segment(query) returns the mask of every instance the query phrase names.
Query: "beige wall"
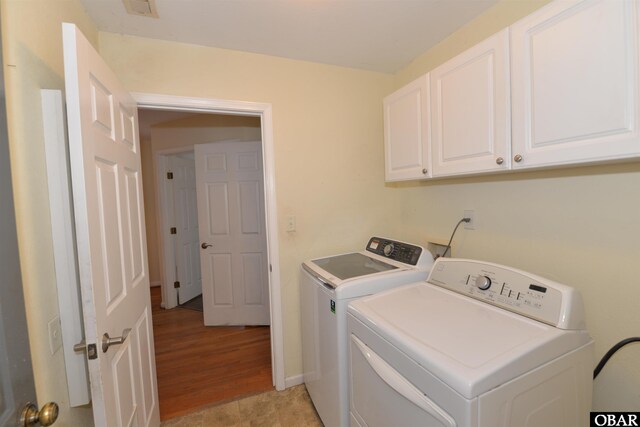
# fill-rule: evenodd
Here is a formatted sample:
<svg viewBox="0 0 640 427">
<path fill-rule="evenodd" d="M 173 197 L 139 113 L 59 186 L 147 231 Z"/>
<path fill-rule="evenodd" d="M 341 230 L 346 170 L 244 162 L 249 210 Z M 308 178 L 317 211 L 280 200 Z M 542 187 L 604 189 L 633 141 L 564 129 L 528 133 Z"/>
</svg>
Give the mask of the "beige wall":
<svg viewBox="0 0 640 427">
<path fill-rule="evenodd" d="M 307 258 L 363 247 L 373 230 L 381 234 L 394 235 L 393 224 L 386 219 L 396 212 L 396 203 L 391 202 L 398 191 L 384 187 L 381 98 L 392 89 L 392 77 L 388 75 L 240 52 L 105 33 L 100 33 L 100 52 L 129 90 L 137 92 L 272 103 L 273 109 L 276 188 L 279 227 L 282 299 L 284 323 L 285 370 L 288 377 L 302 372 L 300 336 L 298 277 L 301 262 Z M 297 232 L 286 234 L 284 217 L 294 214 L 297 218 Z"/>
<path fill-rule="evenodd" d="M 91 407 L 71 409 L 69 404 L 62 350 L 50 355 L 48 341 L 47 322 L 58 315 L 56 284 L 51 233 L 41 110 L 40 89 L 64 89 L 63 75 L 61 21 L 75 22 L 93 44 L 97 45 L 98 33 L 86 14 L 79 0 L 2 0 L 1 7 L 9 136 L 21 266 L 37 395 L 39 402 L 56 401 L 60 406 L 60 417 L 55 426 L 92 425 Z"/>
<path fill-rule="evenodd" d="M 460 230 L 454 244 L 454 255 L 510 264 L 578 287 L 585 297 L 589 328 L 597 343 L 596 354 L 599 358 L 618 339 L 639 333 L 640 321 L 637 312 L 640 290 L 634 267 L 640 255 L 640 163 L 384 185 L 381 99 L 393 90 L 538 7 L 543 2 L 503 1 L 393 76 L 246 53 L 104 33 L 98 34 L 77 0 L 1 0 L 8 103 L 10 141 L 22 268 L 38 396 L 41 401 L 56 400 L 61 404 L 61 420 L 57 425 L 91 425 L 90 409 L 68 409 L 62 354 L 48 355 L 47 322 L 57 315 L 56 296 L 40 111 L 39 88 L 63 88 L 60 21 L 75 21 L 94 44 L 99 37 L 100 52 L 131 91 L 197 97 L 267 102 L 273 105 L 276 180 L 285 334 L 285 369 L 288 376 L 301 374 L 298 280 L 299 264 L 303 259 L 359 248 L 372 232 L 423 243 L 431 239 L 445 240 L 464 209 L 476 209 L 476 231 Z M 594 405 L 596 409 L 637 410 L 640 370 L 637 345 L 618 352 L 595 383 Z M 285 216 L 296 215 L 298 232 L 285 233 Z"/>
<path fill-rule="evenodd" d="M 157 184 L 153 153 L 164 150 L 171 150 L 183 147 L 192 147 L 196 144 L 228 140 L 261 140 L 260 118 L 259 117 L 199 114 L 191 117 L 160 123 L 152 127 L 150 138 L 146 140 L 141 140 L 141 148 L 143 175 L 144 198 L 150 280 L 152 286 L 157 286 L 161 280 L 161 265 L 158 241 Z"/>
<path fill-rule="evenodd" d="M 514 266 L 534 272 L 580 289 L 585 297 L 588 327 L 596 343 L 596 356 L 598 360 L 614 343 L 627 336 L 637 336 L 640 329 L 638 310 L 640 290 L 637 267 L 640 255 L 640 162 L 621 165 L 599 166 L 512 174 L 406 183 L 387 186 L 401 194 L 404 229 L 399 235 L 409 240 L 446 240 L 465 209 L 475 209 L 476 230 L 460 229 L 454 242 L 453 256 L 482 259 Z M 544 2 L 504 1 L 416 60 L 396 75 L 396 87 L 401 86 L 527 14 Z M 622 349 L 610 361 L 594 383 L 594 410 L 638 410 L 640 383 L 640 346 L 634 345 Z"/>
</svg>

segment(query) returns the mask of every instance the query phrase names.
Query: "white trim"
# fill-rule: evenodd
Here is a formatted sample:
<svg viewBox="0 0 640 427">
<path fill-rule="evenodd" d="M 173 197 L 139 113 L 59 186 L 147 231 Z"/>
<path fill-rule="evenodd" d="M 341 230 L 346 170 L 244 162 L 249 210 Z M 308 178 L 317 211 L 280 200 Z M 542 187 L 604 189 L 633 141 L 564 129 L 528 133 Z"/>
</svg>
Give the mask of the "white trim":
<svg viewBox="0 0 640 427">
<path fill-rule="evenodd" d="M 274 144 L 273 135 L 272 108 L 271 104 L 240 101 L 182 97 L 155 94 L 131 93 L 139 107 L 151 109 L 166 110 L 197 111 L 202 112 L 257 116 L 261 118 L 261 123 L 265 186 L 265 198 L 268 254 L 271 271 L 269 278 L 271 322 L 271 338 L 272 370 L 273 382 L 277 390 L 285 390 L 283 330 L 279 254 L 275 177 Z"/>
<path fill-rule="evenodd" d="M 74 345 L 84 340 L 82 308 L 80 298 L 80 286 L 77 273 L 77 255 L 75 250 L 74 227 L 72 221 L 73 213 L 69 172 L 69 163 L 66 137 L 62 91 L 58 90 L 41 90 L 44 138 L 48 187 L 56 282 L 66 376 L 68 387 L 69 407 L 85 406 L 90 400 L 89 382 L 85 352 L 74 352 Z"/>
<path fill-rule="evenodd" d="M 285 387 L 288 388 L 299 385 L 304 383 L 304 378 L 303 374 L 298 374 L 298 375 L 287 377 L 285 380 Z"/>
</svg>

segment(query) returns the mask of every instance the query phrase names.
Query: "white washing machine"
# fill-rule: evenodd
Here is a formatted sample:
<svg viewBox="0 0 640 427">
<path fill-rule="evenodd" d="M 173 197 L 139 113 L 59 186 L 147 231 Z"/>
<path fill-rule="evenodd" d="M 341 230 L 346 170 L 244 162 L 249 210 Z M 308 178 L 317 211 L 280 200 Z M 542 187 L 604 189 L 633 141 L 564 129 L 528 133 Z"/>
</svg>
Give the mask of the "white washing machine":
<svg viewBox="0 0 640 427">
<path fill-rule="evenodd" d="M 411 284 L 353 302 L 349 305 L 351 425 L 363 427 L 414 426 L 524 427 L 528 426 L 565 427 L 588 425 L 592 394 L 593 342 L 585 327 L 583 304 L 580 294 L 574 289 L 519 270 L 480 261 L 440 258 L 435 263 L 427 281 Z"/>
<path fill-rule="evenodd" d="M 419 246 L 373 236 L 368 242 L 364 251 L 333 256 L 304 262 L 300 280 L 302 336 L 304 381 L 316 409 L 326 427 L 349 426 L 347 304 L 358 298 L 405 284 L 426 279 L 433 263 L 433 257 L 429 251 Z"/>
</svg>

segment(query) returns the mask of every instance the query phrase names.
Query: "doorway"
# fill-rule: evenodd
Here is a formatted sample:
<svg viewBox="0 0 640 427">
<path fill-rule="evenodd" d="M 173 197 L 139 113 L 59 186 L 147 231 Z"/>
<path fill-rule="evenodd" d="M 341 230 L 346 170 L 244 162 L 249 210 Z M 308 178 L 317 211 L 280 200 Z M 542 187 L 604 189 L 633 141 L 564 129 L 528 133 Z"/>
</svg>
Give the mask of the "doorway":
<svg viewBox="0 0 640 427">
<path fill-rule="evenodd" d="M 257 120 L 259 137 L 263 140 L 261 149 L 264 160 L 264 205 L 268 252 L 268 295 L 271 303 L 269 317 L 271 318 L 270 345 L 267 356 L 271 363 L 270 373 L 271 383 L 279 390 L 285 389 L 284 381 L 281 319 L 279 291 L 279 270 L 277 260 L 277 239 L 275 235 L 275 194 L 273 186 L 273 166 L 270 118 L 270 107 L 266 105 L 243 103 L 232 103 L 207 100 L 208 108 L 203 108 L 203 100 L 183 99 L 160 97 L 140 95 L 134 95 L 139 101 L 141 118 L 145 111 L 151 110 L 167 114 L 181 115 L 185 120 L 188 116 L 222 113 L 227 117 L 234 117 L 238 120 L 249 117 Z M 160 273 L 160 278 L 151 285 L 169 284 L 162 289 L 162 300 L 164 308 L 169 308 L 185 301 L 180 296 L 180 288 L 176 293 L 167 277 Z M 154 249 L 157 249 L 156 255 L 163 263 L 167 246 L 162 240 L 162 233 L 156 232 L 157 244 L 149 246 L 150 265 Z M 169 162 L 171 156 L 189 157 L 182 148 L 180 155 L 177 147 L 172 154 L 170 149 L 164 146 L 165 152 L 161 153 Z M 147 227 L 149 231 L 164 229 L 147 215 Z M 163 173 L 158 165 L 163 162 L 156 162 L 156 167 L 152 174 L 156 176 Z M 141 147 L 144 164 L 145 151 L 143 138 L 141 135 Z M 145 185 L 145 196 L 151 190 Z M 159 292 L 154 288 L 152 295 Z M 193 108 L 196 103 L 199 108 Z"/>
</svg>

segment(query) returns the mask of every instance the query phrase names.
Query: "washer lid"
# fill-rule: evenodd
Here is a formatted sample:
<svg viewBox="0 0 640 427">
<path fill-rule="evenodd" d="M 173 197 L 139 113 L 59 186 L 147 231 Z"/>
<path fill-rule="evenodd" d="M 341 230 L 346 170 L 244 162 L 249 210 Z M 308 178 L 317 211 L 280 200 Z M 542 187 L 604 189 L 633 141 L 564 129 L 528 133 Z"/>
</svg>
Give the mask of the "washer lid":
<svg viewBox="0 0 640 427">
<path fill-rule="evenodd" d="M 352 302 L 349 307 L 349 312 L 440 379 L 466 398 L 471 399 L 514 378 L 587 343 L 591 340 L 586 331 L 565 331 L 426 283 L 422 282 L 408 285 Z"/>
<path fill-rule="evenodd" d="M 359 277 L 386 271 L 397 269 L 398 267 L 382 261 L 360 253 L 349 253 L 340 255 L 323 258 L 309 261 L 330 274 L 342 280 L 350 279 L 355 277 Z"/>
</svg>

